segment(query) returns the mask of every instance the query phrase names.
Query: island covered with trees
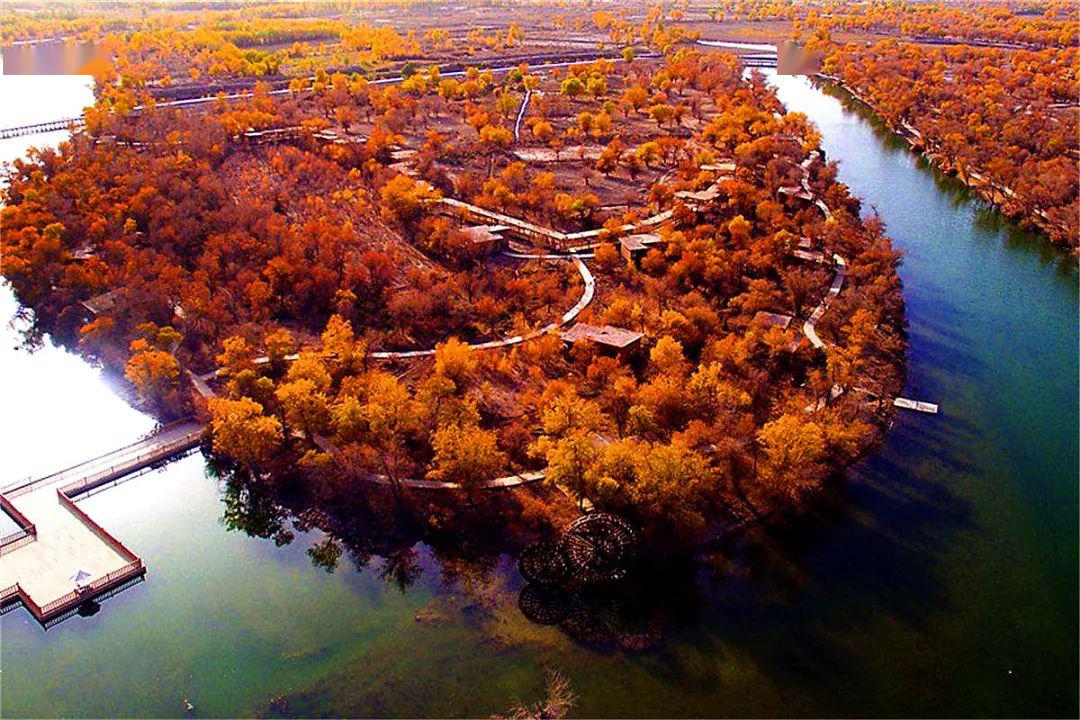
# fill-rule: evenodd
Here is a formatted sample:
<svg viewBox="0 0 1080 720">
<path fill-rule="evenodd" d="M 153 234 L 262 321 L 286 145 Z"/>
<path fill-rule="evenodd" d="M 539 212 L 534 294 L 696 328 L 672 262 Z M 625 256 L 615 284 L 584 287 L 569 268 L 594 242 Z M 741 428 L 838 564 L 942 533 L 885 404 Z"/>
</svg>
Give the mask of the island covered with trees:
<svg viewBox="0 0 1080 720">
<path fill-rule="evenodd" d="M 693 44 L 698 32 L 678 24 L 681 11 L 645 7 L 638 17 L 548 9 L 534 43 L 515 21 L 485 34 L 423 25 L 422 13 L 406 14 L 401 31 L 334 20 L 289 19 L 289 4 L 239 23 L 228 13 L 205 13 L 195 28 L 99 28 L 118 55 L 79 131 L 57 149 L 36 152 L 8 167 L 3 200 L 3 275 L 33 319 L 33 328 L 124 376 L 143 406 L 165 421 L 194 414 L 207 421 L 207 449 L 220 469 L 253 493 L 273 492 L 311 509 L 329 530 L 371 510 L 435 533 L 461 534 L 472 526 L 532 539 L 592 506 L 630 520 L 656 551 L 685 550 L 736 527 L 797 509 L 882 436 L 903 377 L 905 342 L 898 259 L 879 219 L 847 192 L 804 115 L 787 112 L 759 73 L 746 73 L 738 56 Z M 196 95 L 201 81 L 218 97 L 199 103 L 173 103 Z M 575 28 L 605 41 L 575 42 Z"/>
</svg>

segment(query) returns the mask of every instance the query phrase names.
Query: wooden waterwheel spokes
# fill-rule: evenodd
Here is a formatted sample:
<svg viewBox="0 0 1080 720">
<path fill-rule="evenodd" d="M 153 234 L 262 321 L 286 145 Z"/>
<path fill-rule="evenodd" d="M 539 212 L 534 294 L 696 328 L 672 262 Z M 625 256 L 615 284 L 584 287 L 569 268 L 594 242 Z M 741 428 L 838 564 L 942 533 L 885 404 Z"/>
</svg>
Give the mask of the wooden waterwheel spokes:
<svg viewBox="0 0 1080 720">
<path fill-rule="evenodd" d="M 636 536 L 629 524 L 617 516 L 601 513 L 595 513 L 578 518 L 568 527 L 563 539 L 562 545 L 575 577 L 583 582 L 608 582 L 622 579 L 627 573 L 636 548 Z"/>
<path fill-rule="evenodd" d="M 549 542 L 537 542 L 526 547 L 519 558 L 519 570 L 527 582 L 545 585 L 558 585 L 567 581 L 571 575 L 571 564 L 564 548 L 561 543 Z"/>
<path fill-rule="evenodd" d="M 591 601 L 576 592 L 570 599 L 565 619 L 561 622 L 561 627 L 576 641 L 588 646 L 597 647 L 611 643 L 619 636 L 621 623 L 618 604 Z"/>
<path fill-rule="evenodd" d="M 546 585 L 539 585 L 530 583 L 521 590 L 518 600 L 518 606 L 523 615 L 532 622 L 542 625 L 555 625 L 566 619 L 569 609 L 569 599 L 566 592 L 558 586 Z"/>
</svg>

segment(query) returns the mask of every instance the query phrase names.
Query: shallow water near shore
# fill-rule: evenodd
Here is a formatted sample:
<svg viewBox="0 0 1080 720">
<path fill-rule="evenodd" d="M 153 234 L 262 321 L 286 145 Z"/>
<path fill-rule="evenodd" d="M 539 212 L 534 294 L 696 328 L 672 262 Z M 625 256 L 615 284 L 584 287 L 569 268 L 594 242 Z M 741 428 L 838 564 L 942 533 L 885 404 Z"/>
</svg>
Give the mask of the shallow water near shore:
<svg viewBox="0 0 1080 720">
<path fill-rule="evenodd" d="M 905 252 L 904 278 L 911 346 L 906 396 L 942 404 L 940 416 L 899 412 L 890 435 L 806 520 L 695 567 L 670 569 L 625 597 L 579 599 L 588 622 L 622 631 L 621 642 L 582 642 L 558 627 L 535 625 L 517 610 L 521 581 L 508 557 L 481 564 L 443 558 L 423 545 L 408 563 L 412 585 L 383 579 L 402 576 L 380 558 L 361 568 L 346 554 L 332 574 L 314 564 L 306 551 L 323 539 L 319 531 L 294 529 L 288 544 L 230 529 L 240 504 L 194 455 L 86 498 L 80 506 L 145 559 L 148 579 L 102 602 L 100 612 L 44 630 L 21 608 L 0 618 L 0 712 L 6 716 L 181 716 L 187 699 L 198 716 L 270 715 L 485 716 L 540 697 L 545 666 L 557 668 L 572 681 L 580 716 L 1073 715 L 1077 712 L 1077 461 L 1078 294 L 1075 267 L 1041 240 L 1000 219 L 956 182 L 933 171 L 859 106 L 800 77 L 776 77 L 781 100 L 819 125 L 827 157 L 840 161 L 840 179 L 883 217 L 894 243 Z M 134 440 L 153 424 L 110 392 L 95 369 L 59 349 L 13 350 L 19 336 L 6 324 L 15 302 L 3 288 L 3 396 L 10 399 L 3 421 L 5 483 L 51 471 Z"/>
</svg>

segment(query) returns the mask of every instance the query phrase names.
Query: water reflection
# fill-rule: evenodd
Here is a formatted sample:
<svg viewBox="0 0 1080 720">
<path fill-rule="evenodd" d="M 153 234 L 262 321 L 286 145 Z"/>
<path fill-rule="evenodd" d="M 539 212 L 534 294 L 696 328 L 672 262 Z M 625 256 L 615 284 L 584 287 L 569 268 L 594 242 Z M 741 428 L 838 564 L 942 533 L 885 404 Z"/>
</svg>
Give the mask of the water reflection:
<svg viewBox="0 0 1080 720">
<path fill-rule="evenodd" d="M 314 540 L 305 551 L 314 566 L 334 573 L 345 558 L 358 570 L 371 566 L 384 584 L 404 593 L 426 575 L 436 578 L 444 591 L 438 608 L 417 614 L 417 623 L 440 624 L 456 614 L 477 630 L 486 631 L 503 607 L 515 602 L 521 617 L 537 625 L 554 626 L 579 645 L 595 652 L 641 652 L 655 647 L 676 628 L 687 626 L 697 614 L 697 606 L 705 600 L 698 578 L 702 566 L 695 562 L 666 559 L 652 565 L 633 562 L 633 532 L 619 518 L 589 514 L 570 526 L 569 533 L 549 534 L 546 541 L 528 543 L 532 534 L 515 533 L 513 528 L 492 527 L 490 517 L 514 517 L 503 505 L 515 502 L 510 494 L 493 494 L 485 507 L 457 506 L 451 497 L 437 502 L 454 506 L 461 528 L 436 530 L 421 520 L 435 504 L 435 500 L 420 513 L 401 512 L 390 497 L 380 498 L 378 491 L 324 505 L 302 495 L 291 495 L 286 481 L 273 488 L 210 456 L 207 470 L 222 481 L 223 527 L 284 546 L 293 542 L 299 534 Z M 562 558 L 564 543 L 580 551 L 585 538 L 589 538 L 588 567 L 577 567 L 572 560 L 558 583 L 526 582 L 517 570 L 515 559 L 544 547 L 557 548 Z M 452 596 L 462 598 L 452 608 L 444 605 Z"/>
<path fill-rule="evenodd" d="M 116 394 L 102 372 L 76 355 L 54 345 L 45 337 L 28 346 L 24 332 L 26 325 L 9 286 L 0 283 L 0 325 L 3 342 L 0 348 L 4 400 L 7 411 L 0 413 L 0 435 L 5 447 L 19 452 L 5 452 L 0 487 L 29 478 L 42 476 L 113 450 L 137 439 L 157 424 L 152 418 L 136 410 Z"/>
<path fill-rule="evenodd" d="M 405 503 L 399 503 L 387 489 L 371 485 L 325 499 L 307 495 L 299 478 L 276 476 L 272 485 L 207 452 L 207 472 L 222 482 L 222 524 L 227 530 L 271 540 L 278 546 L 288 545 L 299 535 L 307 536 L 318 529 L 317 541 L 305 550 L 314 566 L 333 573 L 345 557 L 358 570 L 376 564 L 380 578 L 404 592 L 425 573 L 418 548 L 426 547 L 439 559 L 444 575 L 454 572 L 451 568 L 469 567 L 471 572 L 493 568 L 500 557 L 513 553 L 525 543 L 524 536 L 492 525 L 491 517 L 513 517 L 516 501 L 511 494 L 494 494 L 474 503 L 465 503 L 455 496 L 425 498 L 422 493 Z M 454 522 L 433 524 L 432 517 L 452 518 Z"/>
<path fill-rule="evenodd" d="M 950 200 L 952 210 L 971 210 L 973 226 L 980 236 L 987 238 L 1003 237 L 1008 249 L 1020 249 L 1037 254 L 1044 265 L 1053 263 L 1058 273 L 1067 277 L 1076 277 L 1077 263 L 1069 254 L 1053 247 L 1042 234 L 1020 228 L 1015 222 L 1002 215 L 993 204 L 980 197 L 958 178 L 940 171 L 922 153 L 915 153 L 904 139 L 898 135 L 869 107 L 846 90 L 831 83 L 814 79 L 810 82 L 815 89 L 839 101 L 844 109 L 855 114 L 867 123 L 877 141 L 891 154 L 912 155 L 917 169 L 930 177 L 939 193 Z"/>
<path fill-rule="evenodd" d="M 938 577 L 934 549 L 948 546 L 972 527 L 970 504 L 951 491 L 941 479 L 972 471 L 963 460 L 943 451 L 944 444 L 965 442 L 972 429 L 951 418 L 945 431 L 902 420 L 888 442 L 904 449 L 875 454 L 859 468 L 857 482 L 835 482 L 802 517 L 777 518 L 738 537 L 725 538 L 692 559 L 646 558 L 617 582 L 595 584 L 573 581 L 529 582 L 517 571 L 515 559 L 528 547 L 520 536 L 489 542 L 494 533 L 436 532 L 416 518 L 398 513 L 391 499 L 359 499 L 327 508 L 300 497 L 272 491 L 246 477 L 217 467 L 223 482 L 224 527 L 286 545 L 300 534 L 311 539 L 306 552 L 312 565 L 334 573 L 345 558 L 359 570 L 370 566 L 383 584 L 404 593 L 426 576 L 437 581 L 442 589 L 435 604 L 417 614 L 416 623 L 442 626 L 454 618 L 484 635 L 506 633 L 504 608 L 510 605 L 528 623 L 556 631 L 591 653 L 666 653 L 673 643 L 733 645 L 754 655 L 756 663 L 782 675 L 814 658 L 814 670 L 798 669 L 799 683 L 859 671 L 857 657 L 847 665 L 843 648 L 832 643 L 836 630 L 856 633 L 873 626 L 883 611 L 923 632 L 950 603 Z M 939 457 L 938 468 L 929 472 L 924 459 Z M 829 657 L 830 669 L 820 669 L 820 655 Z M 672 668 L 672 673 L 693 672 L 691 668 Z"/>
</svg>

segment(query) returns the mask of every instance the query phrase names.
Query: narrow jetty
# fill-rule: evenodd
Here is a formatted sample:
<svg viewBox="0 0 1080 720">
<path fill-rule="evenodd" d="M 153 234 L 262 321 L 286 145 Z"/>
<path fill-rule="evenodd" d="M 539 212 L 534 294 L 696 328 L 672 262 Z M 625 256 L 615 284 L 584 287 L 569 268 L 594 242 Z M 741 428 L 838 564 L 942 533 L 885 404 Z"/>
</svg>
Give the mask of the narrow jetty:
<svg viewBox="0 0 1080 720">
<path fill-rule="evenodd" d="M 896 397 L 893 402 L 895 407 L 906 409 L 931 414 L 938 414 L 940 408 L 937 404 L 909 399 L 901 397 Z"/>
<path fill-rule="evenodd" d="M 69 118 L 14 127 L 0 129 L 0 139 L 4 139 L 50 132 L 66 130 L 73 126 L 77 128 L 82 127 L 84 123 L 83 118 Z"/>
<path fill-rule="evenodd" d="M 0 539 L 0 607 L 8 607 L 21 602 L 39 622 L 46 626 L 67 616 L 85 602 L 140 578 L 147 571 L 141 559 L 87 515 L 75 502 L 75 498 L 95 488 L 160 463 L 196 447 L 201 440 L 203 424 L 189 420 L 166 425 L 153 435 L 107 454 L 41 478 L 19 484 L 0 492 L 0 508 L 19 525 L 19 530 Z"/>
</svg>

